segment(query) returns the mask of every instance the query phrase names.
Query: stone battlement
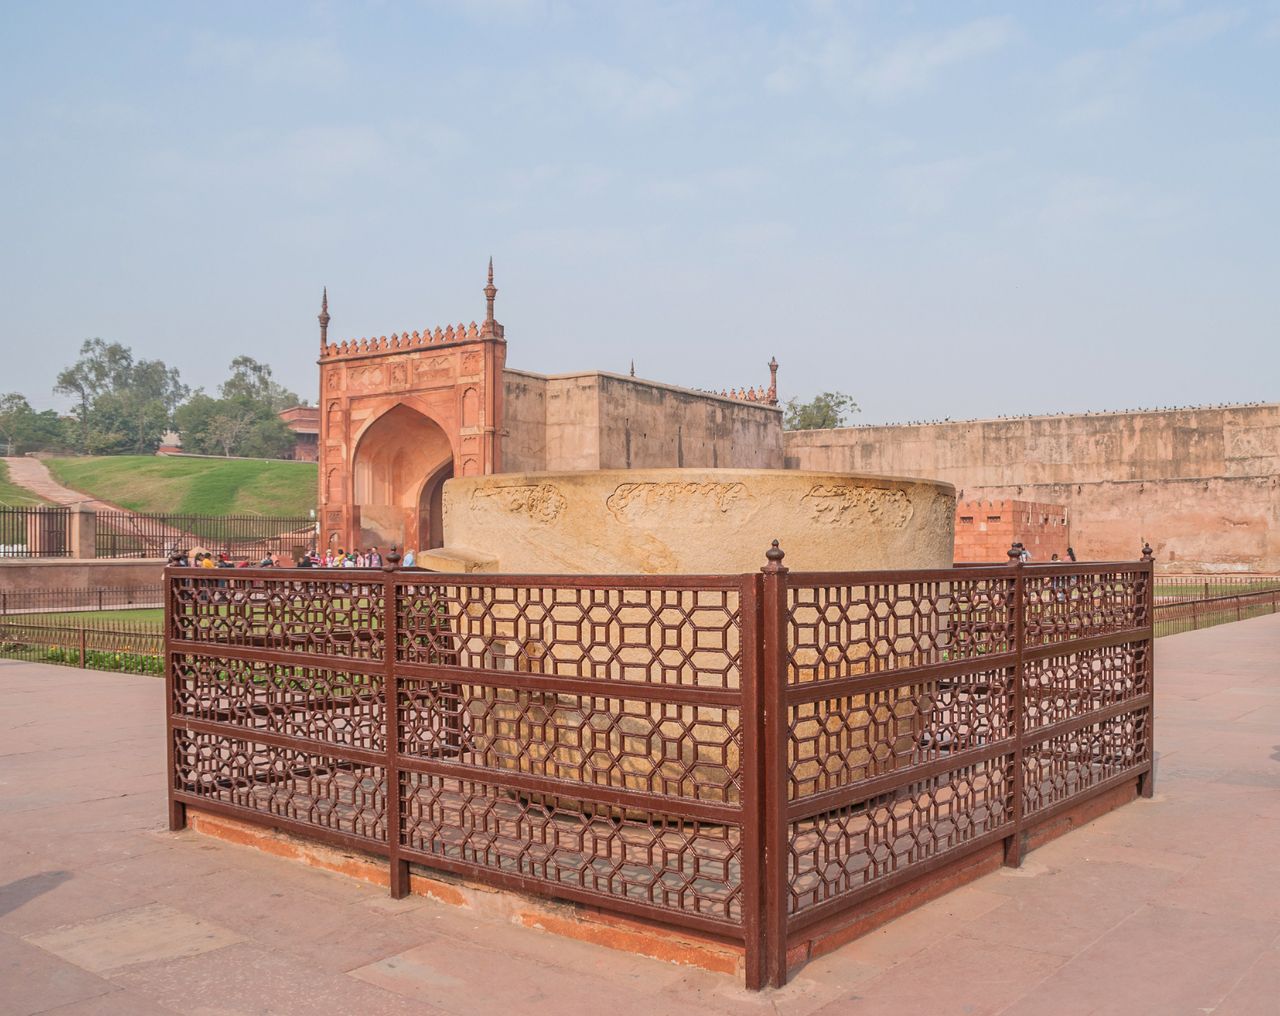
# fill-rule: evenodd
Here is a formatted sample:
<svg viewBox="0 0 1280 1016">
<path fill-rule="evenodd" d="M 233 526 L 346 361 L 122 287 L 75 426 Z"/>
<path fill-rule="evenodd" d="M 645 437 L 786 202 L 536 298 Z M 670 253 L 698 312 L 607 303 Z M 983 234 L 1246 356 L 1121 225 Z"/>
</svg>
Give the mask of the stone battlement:
<svg viewBox="0 0 1280 1016">
<path fill-rule="evenodd" d="M 474 320 L 468 324 L 462 323 L 418 331 L 394 333 L 390 336 L 361 337 L 323 346 L 321 352 L 321 359 L 331 359 L 446 345 L 462 342 L 477 341 L 482 338 L 501 338 L 501 332 L 486 334 L 484 330 Z"/>
</svg>

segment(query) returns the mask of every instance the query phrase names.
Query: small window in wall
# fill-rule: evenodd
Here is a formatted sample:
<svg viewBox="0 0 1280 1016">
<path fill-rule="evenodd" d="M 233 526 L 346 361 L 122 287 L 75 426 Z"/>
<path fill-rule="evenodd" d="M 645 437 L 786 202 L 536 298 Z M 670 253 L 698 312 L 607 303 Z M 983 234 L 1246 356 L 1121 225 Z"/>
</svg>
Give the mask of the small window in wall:
<svg viewBox="0 0 1280 1016">
<path fill-rule="evenodd" d="M 961 516 L 959 519 L 960 523 L 965 524 L 971 524 L 975 521 L 973 516 Z"/>
<path fill-rule="evenodd" d="M 1001 521 L 1001 515 L 995 515 L 993 516 L 988 516 L 986 520 L 990 523 L 997 523 Z"/>
</svg>

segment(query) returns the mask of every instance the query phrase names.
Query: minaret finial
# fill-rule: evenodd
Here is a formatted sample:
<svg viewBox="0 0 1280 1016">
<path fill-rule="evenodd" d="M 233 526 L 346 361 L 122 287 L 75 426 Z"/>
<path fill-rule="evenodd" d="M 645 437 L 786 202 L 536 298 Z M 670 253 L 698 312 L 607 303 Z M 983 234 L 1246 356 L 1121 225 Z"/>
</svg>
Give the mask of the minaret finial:
<svg viewBox="0 0 1280 1016">
<path fill-rule="evenodd" d="M 327 345 L 327 330 L 330 320 L 327 297 L 327 285 L 323 289 L 321 313 L 317 316 L 320 326 L 321 354 L 325 352 Z"/>
<path fill-rule="evenodd" d="M 635 362 L 632 358 L 630 365 L 630 376 L 635 378 L 636 374 L 635 367 Z"/>
<path fill-rule="evenodd" d="M 777 377 L 778 363 L 775 357 L 771 357 L 769 364 L 771 379 L 770 386 L 767 395 L 767 402 L 771 405 L 776 405 L 778 401 L 777 394 Z"/>
<path fill-rule="evenodd" d="M 494 313 L 494 307 L 497 288 L 494 284 L 494 278 L 493 257 L 489 258 L 487 283 L 483 291 L 486 297 L 486 317 L 480 332 L 481 336 L 491 336 L 502 337 L 503 333 L 502 325 L 497 324 Z"/>
</svg>

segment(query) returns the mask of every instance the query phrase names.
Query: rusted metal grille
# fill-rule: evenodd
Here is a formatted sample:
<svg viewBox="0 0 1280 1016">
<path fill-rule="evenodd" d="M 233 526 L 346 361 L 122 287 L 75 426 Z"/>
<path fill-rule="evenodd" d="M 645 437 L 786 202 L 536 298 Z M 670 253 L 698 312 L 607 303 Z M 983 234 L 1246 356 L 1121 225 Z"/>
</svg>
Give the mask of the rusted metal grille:
<svg viewBox="0 0 1280 1016">
<path fill-rule="evenodd" d="M 389 858 L 393 895 L 407 893 L 410 864 L 741 941 L 749 986 L 783 983 L 788 949 L 809 928 L 980 848 L 1003 843 L 1008 863 L 1019 863 L 1031 825 L 1127 779 L 1151 787 L 1151 564 L 1019 565 L 911 572 L 790 574 L 776 548 L 761 573 L 751 575 L 611 577 L 437 575 L 418 572 L 168 570 L 166 583 L 171 825 L 192 805 Z"/>
</svg>

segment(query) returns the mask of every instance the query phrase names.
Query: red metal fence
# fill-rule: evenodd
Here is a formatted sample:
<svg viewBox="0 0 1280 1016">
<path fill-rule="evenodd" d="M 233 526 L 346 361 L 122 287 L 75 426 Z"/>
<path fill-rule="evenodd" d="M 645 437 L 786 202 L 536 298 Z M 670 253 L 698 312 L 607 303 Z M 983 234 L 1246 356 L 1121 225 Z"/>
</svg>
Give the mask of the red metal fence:
<svg viewBox="0 0 1280 1016">
<path fill-rule="evenodd" d="M 0 614 L 0 658 L 82 667 L 90 669 L 135 673 L 158 674 L 162 671 L 164 632 L 159 622 L 116 620 L 86 620 L 57 615 Z"/>
<path fill-rule="evenodd" d="M 1158 578 L 1153 613 L 1156 636 L 1161 637 L 1251 618 L 1280 611 L 1280 577 L 1251 575 L 1234 577 L 1232 582 L 1209 581 L 1200 576 L 1183 578 L 1163 586 Z"/>
<path fill-rule="evenodd" d="M 1031 827 L 1129 780 L 1149 795 L 1152 772 L 1152 564 L 1030 565 L 881 573 L 788 573 L 776 544 L 762 573 L 719 576 L 457 576 L 391 571 L 385 573 L 169 570 L 166 645 L 171 826 L 182 827 L 188 805 L 389 858 L 392 895 L 407 893 L 410 864 L 703 932 L 744 946 L 747 984 L 755 988 L 786 981 L 788 948 L 821 923 L 853 916 L 877 896 L 979 849 L 1003 842 L 1007 863 L 1020 864 Z"/>
<path fill-rule="evenodd" d="M 95 520 L 95 545 L 97 558 L 165 558 L 174 548 L 186 551 L 199 545 L 214 552 L 225 552 L 232 557 L 260 560 L 268 554 L 290 555 L 297 549 L 309 549 L 315 544 L 315 521 L 305 516 L 274 517 L 253 515 L 235 515 L 151 514 L 98 511 Z"/>
</svg>

